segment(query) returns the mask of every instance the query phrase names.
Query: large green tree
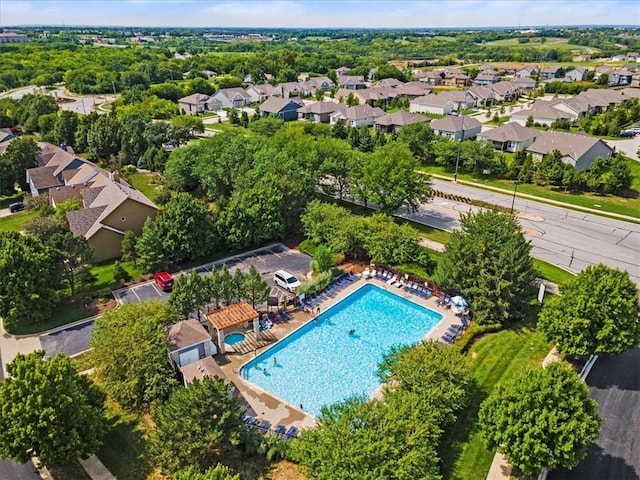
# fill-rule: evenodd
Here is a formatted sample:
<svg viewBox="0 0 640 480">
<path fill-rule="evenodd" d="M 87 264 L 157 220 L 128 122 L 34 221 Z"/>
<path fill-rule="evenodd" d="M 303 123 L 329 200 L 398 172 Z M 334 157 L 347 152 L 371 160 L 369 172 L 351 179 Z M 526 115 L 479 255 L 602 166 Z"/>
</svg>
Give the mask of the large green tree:
<svg viewBox="0 0 640 480">
<path fill-rule="evenodd" d="M 28 191 L 28 185 L 26 181 L 26 169 L 37 167 L 36 160 L 36 156 L 40 150 L 36 142 L 30 137 L 15 138 L 9 143 L 4 153 L 0 157 L 0 183 L 0 194 L 5 193 L 12 194 L 15 190 L 15 186 L 18 184 L 23 191 Z"/>
<path fill-rule="evenodd" d="M 60 284 L 57 256 L 54 250 L 31 235 L 22 235 L 16 232 L 0 232 L 0 313 L 8 330 L 13 326 L 22 321 L 28 320 L 37 322 L 46 320 L 56 306 L 57 300 L 57 289 Z"/>
<path fill-rule="evenodd" d="M 216 377 L 206 377 L 201 381 L 196 380 L 187 387 L 175 390 L 166 402 L 155 404 L 152 412 L 155 428 L 152 437 L 152 449 L 164 471 L 173 472 L 195 464 L 200 469 L 205 469 L 214 464 L 222 453 L 236 451 L 243 439 L 244 431 L 242 418 L 243 412 L 237 399 L 229 394 L 233 386 Z"/>
<path fill-rule="evenodd" d="M 49 466 L 67 464 L 81 457 L 86 457 L 96 452 L 101 445 L 107 426 L 104 410 L 105 396 L 87 376 L 79 374 L 68 357 L 61 354 L 49 360 L 43 360 L 44 352 L 40 351 L 26 355 L 20 354 L 6 367 L 9 377 L 0 382 L 0 457 L 26 463 L 32 456 L 37 456 L 42 464 Z"/>
<path fill-rule="evenodd" d="M 139 304 L 126 304 L 115 310 L 107 312 L 95 322 L 95 326 L 91 340 L 92 356 L 95 361 L 97 374 L 108 394 L 126 408 L 132 410 L 140 410 L 154 400 L 167 398 L 169 393 L 177 383 L 170 368 L 167 357 L 168 343 L 164 328 L 175 321 L 176 315 L 172 308 L 158 301 L 147 301 Z"/>
<path fill-rule="evenodd" d="M 416 158 L 422 161 L 425 161 L 433 158 L 434 152 L 435 135 L 432 128 L 426 123 L 420 123 L 404 126 L 398 134 L 397 141 L 406 145 Z"/>
<path fill-rule="evenodd" d="M 70 289 L 72 296 L 75 292 L 78 271 L 94 261 L 94 250 L 87 240 L 84 236 L 77 236 L 68 231 L 63 233 L 54 233 L 46 242 L 55 250 L 65 281 Z"/>
<path fill-rule="evenodd" d="M 602 421 L 597 414 L 597 403 L 590 398 L 587 386 L 569 366 L 561 362 L 553 362 L 546 367 L 529 370 L 511 381 L 498 386 L 482 404 L 479 414 L 479 425 L 489 448 L 497 448 L 506 455 L 510 463 L 527 475 L 539 474 L 542 469 L 553 469 L 559 467 L 571 469 L 586 455 L 588 445 L 598 437 Z"/>
<path fill-rule="evenodd" d="M 262 278 L 257 268 L 252 264 L 250 267 L 248 272 L 244 279 L 244 284 L 243 288 L 245 295 L 254 309 L 257 303 L 263 303 L 267 301 L 271 288 L 267 281 Z"/>
<path fill-rule="evenodd" d="M 240 474 L 232 474 L 229 468 L 221 464 L 217 464 L 216 466 L 208 469 L 202 474 L 196 467 L 192 466 L 184 470 L 179 471 L 172 476 L 173 480 L 240 480 Z"/>
<path fill-rule="evenodd" d="M 637 286 L 630 280 L 629 273 L 600 264 L 596 266 L 589 266 L 566 284 L 561 287 L 561 295 L 550 298 L 544 305 L 539 317 L 538 326 L 545 334 L 548 340 L 557 345 L 558 350 L 565 354 L 584 356 L 592 354 L 618 354 L 636 346 L 640 340 L 640 306 Z"/>
<path fill-rule="evenodd" d="M 42 217 L 37 217 L 30 220 L 25 223 L 23 228 L 23 232 L 34 236 L 44 243 L 53 235 L 57 233 L 62 234 L 69 231 L 68 223 L 65 220 L 57 218 L 53 216 L 46 216 Z"/>
<path fill-rule="evenodd" d="M 530 254 L 531 246 L 522 233 L 515 217 L 492 210 L 463 215 L 460 220 L 461 226 L 460 230 L 454 231 L 435 272 L 434 279 L 440 285 L 463 295 L 469 300 L 473 308 L 474 316 L 478 323 L 502 323 L 510 319 L 522 319 L 527 310 L 535 280 L 535 272 Z"/>
<path fill-rule="evenodd" d="M 200 316 L 201 309 L 207 304 L 209 297 L 209 286 L 206 278 L 193 269 L 190 274 L 179 275 L 176 280 L 168 301 L 182 319 L 187 319 L 190 314 L 196 312 Z"/>
</svg>

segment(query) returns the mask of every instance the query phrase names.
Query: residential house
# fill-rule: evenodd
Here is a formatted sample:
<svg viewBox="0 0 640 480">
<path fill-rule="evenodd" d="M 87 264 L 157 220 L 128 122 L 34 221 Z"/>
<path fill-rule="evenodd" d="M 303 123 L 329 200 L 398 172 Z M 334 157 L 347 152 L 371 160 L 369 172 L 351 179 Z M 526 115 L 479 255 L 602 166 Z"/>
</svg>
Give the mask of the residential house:
<svg viewBox="0 0 640 480">
<path fill-rule="evenodd" d="M 623 61 L 627 60 L 627 56 L 624 54 L 616 54 L 611 57 L 611 60 L 615 62 Z"/>
<path fill-rule="evenodd" d="M 433 88 L 431 86 L 419 81 L 412 81 L 414 82 L 409 82 L 398 85 L 395 89 L 399 94 L 400 97 L 407 98 L 415 98 L 429 94 Z"/>
<path fill-rule="evenodd" d="M 368 88 L 355 90 L 343 89 L 338 89 L 334 97 L 339 103 L 347 103 L 350 96 L 355 98 L 359 104 L 367 104 L 374 106 L 375 102 L 387 104 L 394 98 L 400 96 L 400 92 L 391 87 L 377 87 L 375 88 Z"/>
<path fill-rule="evenodd" d="M 529 78 L 539 74 L 540 71 L 537 65 L 527 64 L 516 70 L 515 77 L 520 78 Z"/>
<path fill-rule="evenodd" d="M 194 115 L 198 115 L 210 110 L 215 110 L 215 108 L 211 108 L 211 98 L 209 95 L 198 93 L 193 94 L 178 100 L 179 111 L 183 114 Z"/>
<path fill-rule="evenodd" d="M 478 70 L 481 72 L 491 70 L 495 70 L 495 67 L 491 64 L 486 63 L 482 65 L 481 65 Z"/>
<path fill-rule="evenodd" d="M 489 106 L 493 104 L 494 97 L 492 88 L 487 87 L 483 86 L 472 86 L 467 91 L 468 93 L 475 101 L 476 106 Z"/>
<path fill-rule="evenodd" d="M 249 105 L 252 101 L 251 97 L 244 88 L 237 87 L 231 88 L 221 89 L 212 96 L 212 99 L 217 101 L 220 106 L 220 109 L 225 108 L 233 108 L 238 109 Z"/>
<path fill-rule="evenodd" d="M 493 146 L 496 150 L 510 152 L 515 152 L 523 150 L 532 144 L 537 136 L 541 134 L 539 131 L 527 128 L 515 122 L 511 122 L 501 126 L 482 132 L 477 135 L 477 139 L 491 142 Z"/>
<path fill-rule="evenodd" d="M 557 121 L 561 121 L 569 123 L 573 122 L 578 118 L 576 114 L 568 112 L 566 110 L 559 108 L 553 108 L 556 106 L 549 101 L 541 100 L 536 100 L 531 108 L 522 110 L 511 115 L 511 120 L 522 125 L 526 125 L 530 116 L 532 119 L 534 124 L 549 126 Z"/>
<path fill-rule="evenodd" d="M 250 98 L 252 103 L 261 102 L 272 96 L 277 97 L 282 97 L 282 89 L 278 87 L 268 84 L 261 84 L 259 85 L 251 85 L 247 87 L 246 91 Z"/>
<path fill-rule="evenodd" d="M 285 83 L 280 83 L 275 86 L 278 87 L 282 90 L 282 97 L 284 98 L 299 97 L 303 92 L 302 88 L 303 84 L 296 82 L 283 82 Z"/>
<path fill-rule="evenodd" d="M 565 73 L 565 79 L 569 79 L 572 81 L 585 81 L 588 69 L 584 67 L 575 67 Z"/>
<path fill-rule="evenodd" d="M 175 368 L 180 368 L 216 354 L 217 350 L 213 343 L 210 335 L 198 320 L 190 319 L 173 324 L 167 328 L 166 333 L 169 346 L 169 357 L 171 365 Z"/>
<path fill-rule="evenodd" d="M 66 185 L 67 179 L 71 171 L 74 175 L 80 167 L 90 163 L 71 152 L 46 142 L 38 142 L 39 151 L 34 160 L 35 167 L 26 170 L 26 180 L 29 185 L 30 192 L 34 197 L 44 193 L 48 193 L 49 189 Z M 94 165 L 95 172 L 99 172 L 99 168 Z"/>
<path fill-rule="evenodd" d="M 305 105 L 298 109 L 298 115 L 299 119 L 312 121 L 318 123 L 329 123 L 330 119 L 330 115 L 337 111 L 341 111 L 345 113 L 347 108 L 345 105 L 330 101 L 320 101 Z"/>
<path fill-rule="evenodd" d="M 532 153 L 534 159 L 538 160 L 542 160 L 543 156 L 550 154 L 557 149 L 562 155 L 562 162 L 573 166 L 578 170 L 587 170 L 598 157 L 607 160 L 611 157 L 613 150 L 610 146 L 600 139 L 583 134 L 576 134 L 560 132 L 544 132 L 539 135 L 533 143 L 526 150 Z"/>
<path fill-rule="evenodd" d="M 466 73 L 462 72 L 458 73 L 459 72 L 452 72 L 449 70 L 445 72 L 444 83 L 445 86 L 465 87 L 471 85 L 472 81 Z"/>
<path fill-rule="evenodd" d="M 358 128 L 363 125 L 369 126 L 373 126 L 376 118 L 386 115 L 385 112 L 381 109 L 377 107 L 372 107 L 367 104 L 350 107 L 347 107 L 344 111 L 338 110 L 330 115 L 330 124 L 333 125 L 341 121 L 345 123 L 345 125 L 354 128 Z"/>
<path fill-rule="evenodd" d="M 615 107 L 630 97 L 624 93 L 627 89 L 620 90 L 606 89 L 590 89 L 581 92 L 574 98 L 584 100 L 590 107 L 591 113 L 601 113 Z"/>
<path fill-rule="evenodd" d="M 428 94 L 428 95 L 416 98 L 411 100 L 409 109 L 410 113 L 425 113 L 441 115 L 447 115 L 455 110 L 455 103 L 447 96 L 439 94 Z"/>
<path fill-rule="evenodd" d="M 200 72 L 208 78 L 208 79 L 212 79 L 217 78 L 218 75 L 217 72 L 209 70 L 204 70 Z"/>
<path fill-rule="evenodd" d="M 298 109 L 304 105 L 302 101 L 296 100 L 289 98 L 270 97 L 260 105 L 259 109 L 262 115 L 276 115 L 285 121 L 297 120 L 298 116 Z"/>
<path fill-rule="evenodd" d="M 453 140 L 466 140 L 474 138 L 481 132 L 482 124 L 477 119 L 464 115 L 459 116 L 449 116 L 439 119 L 430 121 L 430 125 L 435 134 L 441 135 L 449 138 Z"/>
<path fill-rule="evenodd" d="M 479 86 L 484 86 L 495 83 L 499 82 L 501 79 L 500 75 L 497 71 L 493 70 L 486 70 L 480 72 L 473 81 L 473 84 Z"/>
<path fill-rule="evenodd" d="M 343 66 L 336 69 L 335 70 L 336 76 L 339 77 L 347 75 L 347 73 L 351 70 L 349 67 Z"/>
<path fill-rule="evenodd" d="M 617 69 L 612 71 L 609 75 L 609 79 L 608 86 L 627 86 L 631 84 L 633 76 L 633 72 L 625 69 Z"/>
<path fill-rule="evenodd" d="M 550 66 L 543 68 L 540 72 L 540 80 L 548 80 L 560 78 L 562 72 L 562 68 L 558 66 Z"/>
<path fill-rule="evenodd" d="M 518 87 L 522 91 L 529 91 L 535 89 L 536 85 L 536 79 L 529 77 L 519 77 L 512 80 L 511 83 Z"/>
<path fill-rule="evenodd" d="M 510 81 L 503 81 L 487 86 L 492 89 L 494 96 L 494 100 L 497 101 L 510 102 L 516 100 L 520 95 L 520 88 L 514 83 Z"/>
<path fill-rule="evenodd" d="M 307 88 L 319 89 L 325 92 L 329 91 L 335 87 L 335 83 L 329 78 L 325 76 L 321 76 L 319 77 L 311 77 L 306 80 Z"/>
<path fill-rule="evenodd" d="M 355 90 L 367 88 L 367 84 L 366 84 L 363 76 L 349 76 L 345 75 L 338 78 L 338 85 L 340 89 Z"/>
<path fill-rule="evenodd" d="M 436 86 L 444 84 L 444 73 L 441 71 L 427 71 L 420 73 L 419 77 L 415 77 L 416 73 L 413 77 L 418 79 L 420 82 L 425 83 L 429 85 Z"/>
<path fill-rule="evenodd" d="M 438 95 L 451 100 L 454 104 L 454 110 L 458 111 L 465 109 L 471 109 L 476 107 L 476 101 L 473 95 L 469 94 L 468 90 L 464 91 L 447 91 L 439 93 Z"/>
<path fill-rule="evenodd" d="M 4 154 L 10 142 L 15 138 L 13 133 L 10 128 L 0 128 L 0 155 Z M 1 182 L 1 177 L 0 180 Z"/>
<path fill-rule="evenodd" d="M 428 123 L 430 119 L 422 115 L 414 113 L 410 113 L 401 110 L 394 113 L 381 116 L 375 119 L 374 125 L 376 130 L 385 133 L 397 133 L 402 127 L 416 123 Z"/>
<path fill-rule="evenodd" d="M 397 87 L 405 83 L 395 78 L 386 78 L 377 81 L 371 86 L 374 87 Z"/>
</svg>

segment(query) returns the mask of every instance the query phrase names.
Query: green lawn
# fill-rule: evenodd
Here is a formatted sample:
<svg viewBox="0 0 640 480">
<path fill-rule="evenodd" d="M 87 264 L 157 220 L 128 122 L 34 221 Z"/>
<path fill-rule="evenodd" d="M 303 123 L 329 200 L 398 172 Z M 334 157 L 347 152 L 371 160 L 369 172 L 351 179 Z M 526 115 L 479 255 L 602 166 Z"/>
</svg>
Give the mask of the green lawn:
<svg viewBox="0 0 640 480">
<path fill-rule="evenodd" d="M 26 222 L 34 218 L 38 217 L 39 213 L 38 211 L 23 211 L 17 213 L 11 214 L 7 216 L 0 218 L 0 231 L 11 231 L 18 232 L 22 231 Z"/>
<path fill-rule="evenodd" d="M 0 196 L 0 209 L 8 208 L 10 204 L 18 201 L 22 201 L 26 193 L 25 192 L 21 192 L 16 194 L 8 196 Z"/>
<path fill-rule="evenodd" d="M 476 403 L 468 409 L 471 414 L 464 425 L 459 425 L 457 430 L 452 432 L 446 443 L 451 449 L 442 453 L 444 477 L 457 480 L 485 480 L 495 452 L 487 449 L 475 423 L 477 411 L 480 401 L 498 385 L 521 376 L 526 368 L 539 366 L 551 348 L 546 342 L 543 335 L 532 327 L 520 325 L 487 335 L 475 343 L 468 353 L 472 361 L 475 379 L 482 391 L 475 398 Z"/>
<path fill-rule="evenodd" d="M 78 289 L 78 293 L 89 293 L 108 288 L 114 288 L 118 286 L 115 284 L 113 275 L 115 263 L 119 259 L 112 259 L 98 264 L 91 267 L 90 271 L 95 279 L 95 281 L 89 284 L 81 285 Z M 128 273 L 133 281 L 140 281 L 143 277 L 143 271 L 133 262 L 121 262 L 121 264 Z"/>
<path fill-rule="evenodd" d="M 561 285 L 572 279 L 575 275 L 568 271 L 540 259 L 534 258 L 533 261 L 534 267 L 537 272 L 539 277 L 543 278 L 548 281 L 556 284 Z"/>
<path fill-rule="evenodd" d="M 78 355 L 71 357 L 72 362 L 78 371 L 78 372 L 82 372 L 90 369 L 95 367 L 95 363 L 92 354 L 92 350 L 88 350 Z"/>
<path fill-rule="evenodd" d="M 155 202 L 156 197 L 162 188 L 159 184 L 159 175 L 145 172 L 137 172 L 127 176 L 127 181 L 137 190 L 144 194 L 146 197 Z"/>
</svg>

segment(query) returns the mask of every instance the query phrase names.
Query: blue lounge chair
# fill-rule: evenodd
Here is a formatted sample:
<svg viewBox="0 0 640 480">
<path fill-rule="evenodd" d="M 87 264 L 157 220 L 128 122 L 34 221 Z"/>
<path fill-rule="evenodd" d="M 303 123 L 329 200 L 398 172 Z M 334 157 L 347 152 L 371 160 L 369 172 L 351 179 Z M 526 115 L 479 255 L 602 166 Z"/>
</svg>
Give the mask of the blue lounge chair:
<svg viewBox="0 0 640 480">
<path fill-rule="evenodd" d="M 462 315 L 461 320 L 462 324 L 465 328 L 469 325 L 470 321 L 467 315 Z"/>
<path fill-rule="evenodd" d="M 282 320 L 286 321 L 290 319 L 290 315 L 289 315 L 281 308 L 279 308 L 278 313 L 280 317 Z"/>
<path fill-rule="evenodd" d="M 265 432 L 268 432 L 270 429 L 270 423 L 269 421 L 265 419 L 256 427 Z"/>
<path fill-rule="evenodd" d="M 287 431 L 284 436 L 285 439 L 288 440 L 297 436 L 298 430 L 298 428 L 294 426 L 291 426 Z"/>
<path fill-rule="evenodd" d="M 275 428 L 274 433 L 278 435 L 284 435 L 286 431 L 286 427 L 284 425 L 280 424 Z"/>
<path fill-rule="evenodd" d="M 446 296 L 443 294 L 439 296 L 439 297 L 436 301 L 436 305 L 441 306 L 445 303 L 444 302 Z"/>
<path fill-rule="evenodd" d="M 249 415 L 246 415 L 243 417 L 244 423 L 247 426 L 254 426 L 256 423 L 257 422 L 256 418 Z"/>
<path fill-rule="evenodd" d="M 454 336 L 448 333 L 446 333 L 442 335 L 442 339 L 450 343 L 453 343 L 456 339 Z"/>
</svg>

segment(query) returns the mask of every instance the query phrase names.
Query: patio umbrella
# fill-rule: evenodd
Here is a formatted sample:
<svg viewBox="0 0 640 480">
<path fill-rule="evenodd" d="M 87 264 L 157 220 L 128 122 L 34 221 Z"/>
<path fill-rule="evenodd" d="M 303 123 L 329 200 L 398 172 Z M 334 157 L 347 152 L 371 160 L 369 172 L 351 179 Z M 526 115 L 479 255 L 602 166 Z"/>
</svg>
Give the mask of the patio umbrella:
<svg viewBox="0 0 640 480">
<path fill-rule="evenodd" d="M 452 306 L 461 307 L 466 307 L 469 305 L 467 301 L 464 297 L 457 295 L 459 296 L 455 296 L 450 299 L 450 303 Z"/>
</svg>

